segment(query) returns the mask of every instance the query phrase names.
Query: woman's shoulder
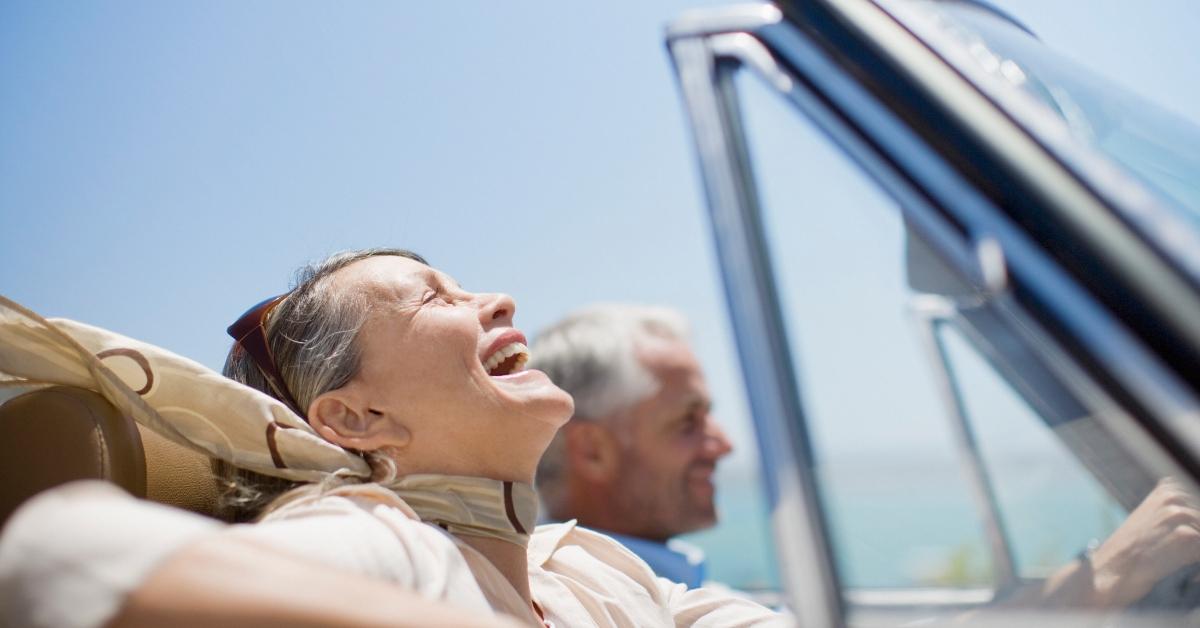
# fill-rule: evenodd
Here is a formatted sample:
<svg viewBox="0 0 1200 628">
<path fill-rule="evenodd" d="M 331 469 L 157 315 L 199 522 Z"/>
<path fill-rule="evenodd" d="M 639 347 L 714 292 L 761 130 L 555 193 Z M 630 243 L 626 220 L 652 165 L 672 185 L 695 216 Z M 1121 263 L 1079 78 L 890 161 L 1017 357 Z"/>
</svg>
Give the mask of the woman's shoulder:
<svg viewBox="0 0 1200 628">
<path fill-rule="evenodd" d="M 575 519 L 569 521 L 540 524 L 531 536 L 530 552 L 548 557 L 557 551 L 567 547 L 578 547 L 605 555 L 614 553 L 634 555 L 621 544 L 621 543 L 604 533 L 579 525 Z"/>
<path fill-rule="evenodd" d="M 282 550 L 312 558 L 366 575 L 400 583 L 421 590 L 426 584 L 417 574 L 445 574 L 466 568 L 461 554 L 453 542 L 440 529 L 421 522 L 407 505 L 392 492 L 377 485 L 365 484 L 351 487 L 341 487 L 294 496 L 272 510 L 257 523 L 241 526 L 236 534 L 254 539 Z"/>
<path fill-rule="evenodd" d="M 376 484 L 361 484 L 321 490 L 317 487 L 288 496 L 263 516 L 257 523 L 241 526 L 240 534 L 309 554 L 321 553 L 353 556 L 355 562 L 388 555 L 393 559 L 422 562 L 432 555 L 445 560 L 446 555 L 457 553 L 453 543 L 440 529 L 422 522 L 409 506 L 391 491 Z"/>
<path fill-rule="evenodd" d="M 350 517 L 368 517 L 391 520 L 400 524 L 407 522 L 420 523 L 419 517 L 396 493 L 376 483 L 364 483 L 324 489 L 317 486 L 304 487 L 284 497 L 260 519 L 261 523 L 311 517 L 339 516 Z"/>
<path fill-rule="evenodd" d="M 574 519 L 566 522 L 539 525 L 531 537 L 528 552 L 529 564 L 550 571 L 566 571 L 577 572 L 592 569 L 598 575 L 602 573 L 630 581 L 640 587 L 654 589 L 656 577 L 652 570 L 643 560 L 620 543 L 607 535 L 578 525 Z"/>
<path fill-rule="evenodd" d="M 789 619 L 726 590 L 706 587 L 690 589 L 685 585 L 656 576 L 647 563 L 611 536 L 576 525 L 574 521 L 539 526 L 532 537 L 530 545 L 530 566 L 539 594 L 549 597 L 593 598 L 586 606 L 612 599 L 621 599 L 620 613 L 634 625 L 792 625 Z"/>
</svg>

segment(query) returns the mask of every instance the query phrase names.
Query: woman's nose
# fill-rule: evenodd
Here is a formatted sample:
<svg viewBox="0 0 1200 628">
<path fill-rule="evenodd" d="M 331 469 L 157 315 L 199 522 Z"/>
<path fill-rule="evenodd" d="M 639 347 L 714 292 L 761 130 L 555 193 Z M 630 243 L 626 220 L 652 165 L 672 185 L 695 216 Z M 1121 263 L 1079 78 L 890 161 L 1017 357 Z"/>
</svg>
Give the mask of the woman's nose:
<svg viewBox="0 0 1200 628">
<path fill-rule="evenodd" d="M 481 295 L 485 301 L 483 306 L 480 311 L 481 320 L 485 323 L 501 320 L 511 320 L 515 314 L 516 305 L 514 299 L 509 295 L 501 293 L 494 293 L 490 294 Z"/>
</svg>

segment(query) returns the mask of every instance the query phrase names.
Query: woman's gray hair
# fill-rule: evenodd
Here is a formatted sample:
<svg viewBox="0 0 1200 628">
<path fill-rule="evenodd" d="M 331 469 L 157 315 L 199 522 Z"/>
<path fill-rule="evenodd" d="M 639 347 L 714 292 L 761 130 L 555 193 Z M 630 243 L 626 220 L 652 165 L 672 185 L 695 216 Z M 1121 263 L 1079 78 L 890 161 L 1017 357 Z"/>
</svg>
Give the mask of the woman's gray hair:
<svg viewBox="0 0 1200 628">
<path fill-rule="evenodd" d="M 655 392 L 656 380 L 642 365 L 637 356 L 638 347 L 647 340 L 658 338 L 686 342 L 689 332 L 686 318 L 677 311 L 664 307 L 624 304 L 598 304 L 572 314 L 539 334 L 532 343 L 530 366 L 546 373 L 551 380 L 574 398 L 575 410 L 571 420 L 602 420 L 638 403 Z M 549 515 L 554 517 L 565 504 L 565 454 L 561 429 L 539 462 L 536 481 L 540 497 Z"/>
<path fill-rule="evenodd" d="M 336 272 L 358 261 L 378 256 L 397 256 L 428 264 L 423 257 L 407 250 L 390 248 L 372 248 L 337 253 L 297 271 L 292 291 L 272 311 L 266 325 L 266 337 L 274 361 L 286 386 L 303 412 L 314 399 L 326 392 L 346 385 L 360 369 L 361 348 L 356 341 L 357 334 L 367 320 L 372 306 L 369 296 L 360 291 L 339 288 L 330 279 Z M 221 484 L 221 515 L 232 522 L 254 519 L 277 497 L 304 484 L 247 471 L 214 459 L 213 468 Z M 235 343 L 228 354 L 223 373 L 229 378 L 279 398 L 253 360 Z M 395 475 L 395 465 L 387 455 L 370 452 L 364 454 L 381 481 Z M 329 483 L 341 482 L 340 478 L 331 477 Z"/>
</svg>

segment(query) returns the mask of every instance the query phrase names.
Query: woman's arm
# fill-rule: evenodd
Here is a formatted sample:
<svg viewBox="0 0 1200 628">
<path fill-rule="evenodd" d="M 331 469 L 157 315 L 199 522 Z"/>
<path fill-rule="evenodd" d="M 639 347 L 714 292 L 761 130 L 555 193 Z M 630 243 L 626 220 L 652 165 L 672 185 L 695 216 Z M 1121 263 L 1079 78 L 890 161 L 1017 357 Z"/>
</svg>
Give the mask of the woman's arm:
<svg viewBox="0 0 1200 628">
<path fill-rule="evenodd" d="M 340 569 L 258 539 L 241 537 L 219 522 L 177 509 L 135 499 L 103 481 L 81 481 L 44 492 L 25 503 L 4 526 L 0 541 L 0 625 L 65 628 L 157 626 L 397 626 L 420 625 L 475 626 L 516 625 L 483 611 L 470 611 L 426 599 L 398 585 Z M 364 530 L 354 529 L 349 533 L 361 539 Z"/>
<path fill-rule="evenodd" d="M 219 536 L 207 538 L 174 554 L 131 593 L 117 615 L 108 625 L 112 628 L 137 628 L 169 625 L 178 628 L 219 626 L 232 627 L 282 626 L 305 627 L 445 626 L 449 627 L 518 626 L 516 621 L 500 617 L 486 617 L 423 598 L 395 585 L 330 568 L 242 539 Z"/>
</svg>

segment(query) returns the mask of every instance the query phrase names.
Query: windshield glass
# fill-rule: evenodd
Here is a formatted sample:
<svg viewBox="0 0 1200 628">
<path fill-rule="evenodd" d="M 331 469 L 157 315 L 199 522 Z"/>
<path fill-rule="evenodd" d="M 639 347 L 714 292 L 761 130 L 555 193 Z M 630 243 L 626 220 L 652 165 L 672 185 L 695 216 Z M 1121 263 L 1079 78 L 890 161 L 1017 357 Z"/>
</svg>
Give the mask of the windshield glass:
<svg viewBox="0 0 1200 628">
<path fill-rule="evenodd" d="M 1157 204 L 1196 227 L 1200 227 L 1200 130 L 1185 120 L 1105 81 L 1086 69 L 1054 52 L 1016 26 L 979 7 L 964 3 L 937 3 L 941 26 L 968 51 L 978 66 L 1034 98 L 1052 112 L 1075 143 L 1103 154 L 1121 166 L 1135 179 L 1160 198 Z"/>
</svg>

